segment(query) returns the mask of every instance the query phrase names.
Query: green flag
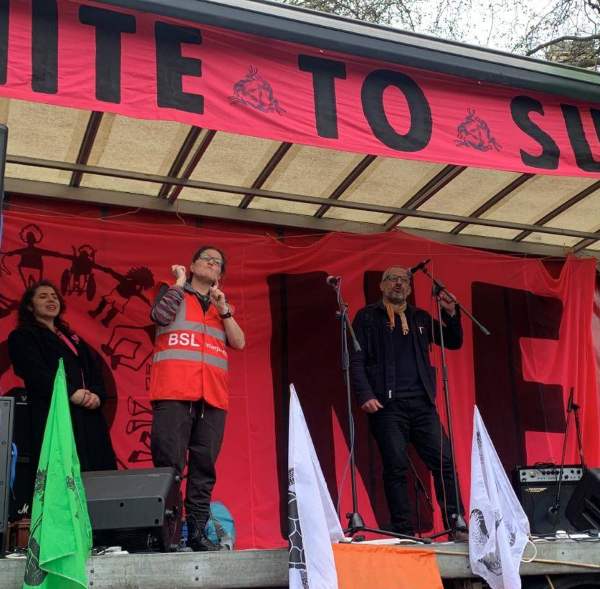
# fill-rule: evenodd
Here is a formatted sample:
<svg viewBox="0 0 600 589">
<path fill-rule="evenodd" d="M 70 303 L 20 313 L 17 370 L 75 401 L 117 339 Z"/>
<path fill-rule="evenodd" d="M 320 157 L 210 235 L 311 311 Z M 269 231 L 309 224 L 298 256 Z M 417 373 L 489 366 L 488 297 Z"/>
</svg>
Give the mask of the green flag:
<svg viewBox="0 0 600 589">
<path fill-rule="evenodd" d="M 74 589 L 87 588 L 86 562 L 92 549 L 92 533 L 80 471 L 80 466 L 74 439 L 63 362 L 61 358 L 54 385 L 54 390 L 46 426 L 35 483 L 28 553 L 23 588 L 35 587 L 42 589 Z"/>
</svg>

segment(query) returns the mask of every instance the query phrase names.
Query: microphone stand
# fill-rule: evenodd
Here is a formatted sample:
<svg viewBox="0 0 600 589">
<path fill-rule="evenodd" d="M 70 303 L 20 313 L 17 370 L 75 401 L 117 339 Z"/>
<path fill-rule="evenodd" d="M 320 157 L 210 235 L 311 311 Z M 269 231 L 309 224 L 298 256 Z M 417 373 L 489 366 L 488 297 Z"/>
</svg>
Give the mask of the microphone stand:
<svg viewBox="0 0 600 589">
<path fill-rule="evenodd" d="M 349 331 L 352 341 L 354 350 L 359 353 L 361 349 L 348 315 L 348 305 L 343 300 L 341 294 L 341 278 L 332 280 L 328 278 L 327 283 L 335 289 L 339 309 L 336 313 L 336 318 L 341 320 L 342 369 L 346 390 L 348 410 L 350 442 L 350 465 L 352 500 L 352 512 L 346 514 L 348 521 L 348 526 L 343 532 L 351 536 L 361 532 L 368 532 L 403 539 L 408 539 L 427 544 L 432 542 L 427 538 L 419 538 L 412 536 L 365 526 L 364 521 L 358 510 L 358 501 L 357 492 L 354 437 L 354 423 L 352 411 L 352 398 L 350 385 L 348 337 L 347 336 Z"/>
<path fill-rule="evenodd" d="M 437 313 L 439 328 L 439 343 L 441 351 L 442 370 L 443 386 L 444 390 L 446 411 L 448 420 L 448 436 L 451 453 L 451 457 L 454 493 L 457 508 L 460 512 L 460 493 L 459 489 L 456 465 L 453 428 L 452 423 L 450 400 L 448 373 L 446 359 L 446 351 L 444 339 L 442 319 L 441 294 L 445 293 L 464 314 L 487 336 L 491 335 L 489 331 L 468 311 L 464 307 L 454 296 L 448 292 L 445 285 L 431 274 L 424 265 L 419 269 L 432 281 L 432 293 L 436 299 Z M 450 525 L 450 518 L 454 519 L 454 528 L 468 528 L 462 513 L 451 514 L 447 514 L 447 504 L 445 510 L 446 525 Z M 435 538 L 453 532 L 453 527 L 429 536 L 429 538 Z"/>
<path fill-rule="evenodd" d="M 586 471 L 586 465 L 584 459 L 579 417 L 578 413 L 579 405 L 574 403 L 574 387 L 571 387 L 570 392 L 567 409 L 567 417 L 564 436 L 562 456 L 559 474 L 555 504 L 548 509 L 548 521 L 554 526 L 556 526 L 561 505 L 561 499 L 560 494 L 563 478 L 567 444 L 571 413 L 574 413 L 579 453 L 582 470 Z"/>
<path fill-rule="evenodd" d="M 421 494 L 424 498 L 431 514 L 434 512 L 434 507 L 431 499 L 424 486 L 422 481 L 417 472 L 410 458 L 407 453 L 407 459 L 415 480 L 414 481 L 415 498 L 416 510 L 415 508 L 417 523 L 417 533 L 420 537 L 422 532 L 421 523 L 420 496 Z M 430 519 L 432 521 L 431 516 Z"/>
</svg>

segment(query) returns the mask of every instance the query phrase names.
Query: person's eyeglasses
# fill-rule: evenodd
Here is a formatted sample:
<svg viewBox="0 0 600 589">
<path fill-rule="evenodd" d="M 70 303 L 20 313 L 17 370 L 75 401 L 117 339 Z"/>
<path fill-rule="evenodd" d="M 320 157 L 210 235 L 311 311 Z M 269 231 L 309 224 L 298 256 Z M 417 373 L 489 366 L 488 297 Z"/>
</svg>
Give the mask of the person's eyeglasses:
<svg viewBox="0 0 600 589">
<path fill-rule="evenodd" d="M 389 275 L 383 280 L 393 282 L 397 282 L 399 281 L 406 285 L 410 285 L 410 278 L 407 276 L 403 275 L 399 275 L 391 274 L 393 275 Z"/>
<path fill-rule="evenodd" d="M 199 259 L 200 259 L 207 262 L 213 261 L 215 264 L 221 268 L 224 266 L 224 260 L 220 258 L 213 256 L 210 255 L 206 253 L 203 253 L 199 255 Z"/>
</svg>

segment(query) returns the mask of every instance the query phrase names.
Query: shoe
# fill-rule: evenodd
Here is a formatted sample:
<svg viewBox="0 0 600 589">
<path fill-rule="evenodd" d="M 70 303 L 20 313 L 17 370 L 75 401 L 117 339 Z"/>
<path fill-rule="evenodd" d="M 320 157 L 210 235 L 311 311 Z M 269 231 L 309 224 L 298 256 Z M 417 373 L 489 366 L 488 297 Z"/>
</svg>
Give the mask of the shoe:
<svg viewBox="0 0 600 589">
<path fill-rule="evenodd" d="M 392 532 L 395 533 L 400 534 L 411 537 L 415 537 L 415 535 L 414 528 L 410 527 L 405 527 L 401 528 L 392 526 Z"/>
<path fill-rule="evenodd" d="M 199 525 L 198 521 L 195 516 L 189 514 L 186 519 L 188 533 L 187 546 L 191 548 L 194 552 L 215 551 L 220 551 L 222 547 L 213 543 L 206 534 L 204 527 Z"/>
</svg>

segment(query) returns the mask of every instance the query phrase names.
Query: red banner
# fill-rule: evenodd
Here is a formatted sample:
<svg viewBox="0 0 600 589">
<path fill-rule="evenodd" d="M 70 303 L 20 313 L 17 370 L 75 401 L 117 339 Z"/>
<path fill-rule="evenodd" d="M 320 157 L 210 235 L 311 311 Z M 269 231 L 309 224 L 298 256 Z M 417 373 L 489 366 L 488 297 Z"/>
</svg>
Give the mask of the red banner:
<svg viewBox="0 0 600 589">
<path fill-rule="evenodd" d="M 237 522 L 240 547 L 266 548 L 286 545 L 287 421 L 289 383 L 295 384 L 334 503 L 348 458 L 348 415 L 341 365 L 339 324 L 334 293 L 325 280 L 328 275 L 343 276 L 342 291 L 352 313 L 380 297 L 379 282 L 383 270 L 393 264 L 414 265 L 425 258 L 432 258 L 431 270 L 493 334 L 487 338 L 464 316 L 465 342 L 462 350 L 448 352 L 450 392 L 459 476 L 464 499 L 468 503 L 473 404 L 477 404 L 506 469 L 538 462 L 560 462 L 569 389 L 575 387 L 575 399 L 582 407 L 583 438 L 588 465 L 600 466 L 599 410 L 591 329 L 596 261 L 570 258 L 553 275 L 540 260 L 523 260 L 440 244 L 395 232 L 383 235 L 330 234 L 317 241 L 286 236 L 284 244 L 268 237 L 163 225 L 6 213 L 0 263 L 0 379 L 4 393 L 21 383 L 11 374 L 5 340 L 16 321 L 16 304 L 27 284 L 42 277 L 54 280 L 66 297 L 68 322 L 98 353 L 103 362 L 110 401 L 106 413 L 121 468 L 150 467 L 149 436 L 151 414 L 147 393 L 154 328 L 149 318 L 151 294 L 150 282 L 169 278 L 171 264 L 188 264 L 194 251 L 204 242 L 223 248 L 230 259 L 223 289 L 236 308 L 236 317 L 248 337 L 245 351 L 231 353 L 231 404 L 214 497 L 229 506 Z M 379 456 L 363 414 L 355 406 L 356 444 L 360 507 L 368 525 L 389 521 L 383 494 Z M 415 276 L 412 302 L 433 313 L 430 284 L 424 275 Z M 348 478 L 340 498 L 342 515 L 352 507 Z M 570 432 L 567 462 L 577 462 L 575 434 Z M 416 461 L 430 496 L 434 496 L 427 471 Z M 431 529 L 431 515 L 422 508 L 422 529 Z M 439 348 L 433 349 L 433 362 L 439 366 Z M 444 416 L 442 393 L 437 402 Z"/>
<path fill-rule="evenodd" d="M 99 111 L 106 111 L 139 118 L 174 120 L 211 129 L 361 153 L 522 172 L 595 177 L 600 173 L 600 111 L 592 104 L 395 65 L 207 26 L 113 8 L 101 8 L 98 3 L 68 0 L 46 0 L 42 2 L 15 0 L 0 6 L 0 96 Z"/>
</svg>

